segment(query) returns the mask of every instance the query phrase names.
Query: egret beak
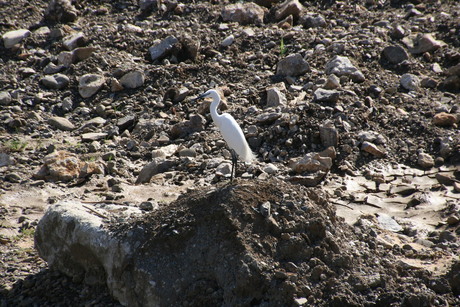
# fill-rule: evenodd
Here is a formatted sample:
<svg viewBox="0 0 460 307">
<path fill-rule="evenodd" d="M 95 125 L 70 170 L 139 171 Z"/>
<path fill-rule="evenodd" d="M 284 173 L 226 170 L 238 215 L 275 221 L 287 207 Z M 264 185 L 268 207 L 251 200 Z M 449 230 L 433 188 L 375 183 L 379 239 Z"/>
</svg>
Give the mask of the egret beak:
<svg viewBox="0 0 460 307">
<path fill-rule="evenodd" d="M 195 98 L 193 99 L 192 100 L 192 101 L 196 101 L 207 96 L 207 95 L 208 94 L 205 93 L 201 94 Z"/>
</svg>

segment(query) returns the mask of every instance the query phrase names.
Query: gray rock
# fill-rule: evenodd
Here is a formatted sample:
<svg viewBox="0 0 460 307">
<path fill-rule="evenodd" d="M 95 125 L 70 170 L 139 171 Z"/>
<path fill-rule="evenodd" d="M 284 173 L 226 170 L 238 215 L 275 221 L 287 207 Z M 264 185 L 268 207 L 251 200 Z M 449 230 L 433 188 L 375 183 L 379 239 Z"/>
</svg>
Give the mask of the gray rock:
<svg viewBox="0 0 460 307">
<path fill-rule="evenodd" d="M 5 91 L 1 91 L 3 92 L 0 92 L 0 105 L 9 105 L 12 99 L 12 98 L 9 92 Z"/>
<path fill-rule="evenodd" d="M 337 55 L 327 63 L 325 68 L 326 74 L 334 74 L 338 76 L 347 76 L 355 82 L 362 82 L 366 80 L 362 72 L 355 67 L 347 57 L 339 56 Z"/>
<path fill-rule="evenodd" d="M 256 122 L 259 124 L 268 124 L 272 123 L 282 116 L 282 114 L 277 112 L 268 112 L 261 114 L 256 117 Z"/>
<path fill-rule="evenodd" d="M 186 148 L 179 151 L 179 156 L 182 157 L 196 157 L 197 155 L 197 153 L 195 149 L 190 148 Z"/>
<path fill-rule="evenodd" d="M 394 46 L 388 46 L 384 48 L 382 52 L 382 56 L 389 62 L 393 64 L 399 64 L 409 59 L 409 55 L 403 47 L 396 45 Z"/>
<path fill-rule="evenodd" d="M 7 49 L 11 48 L 22 41 L 24 39 L 29 36 L 30 36 L 31 32 L 29 30 L 25 29 L 20 29 L 18 30 L 10 31 L 3 34 L 2 37 L 4 45 Z"/>
<path fill-rule="evenodd" d="M 334 124 L 330 122 L 323 125 L 319 127 L 321 141 L 323 146 L 327 147 L 331 146 L 336 147 L 338 146 L 338 131 L 334 125 Z"/>
<path fill-rule="evenodd" d="M 324 89 L 331 90 L 336 89 L 340 87 L 340 78 L 339 78 L 335 75 L 334 74 L 330 74 L 328 77 L 326 82 L 324 86 L 323 87 Z"/>
<path fill-rule="evenodd" d="M 91 132 L 89 133 L 85 133 L 81 135 L 81 138 L 83 142 L 90 142 L 107 139 L 108 135 L 107 133 L 95 132 Z"/>
<path fill-rule="evenodd" d="M 172 138 L 176 138 L 183 137 L 187 135 L 192 133 L 197 132 L 204 130 L 204 124 L 206 123 L 206 119 L 201 115 L 197 114 L 190 116 L 190 120 L 184 121 L 174 125 L 171 129 L 171 133 L 170 133 Z"/>
<path fill-rule="evenodd" d="M 260 209 L 259 209 L 261 214 L 265 217 L 269 217 L 271 214 L 271 205 L 269 201 L 268 201 L 266 202 L 265 202 L 260 205 Z"/>
<path fill-rule="evenodd" d="M 10 154 L 4 153 L 0 153 L 0 167 L 6 166 L 13 165 L 15 162 L 14 158 L 9 155 Z"/>
<path fill-rule="evenodd" d="M 291 54 L 279 61 L 276 72 L 277 75 L 288 76 L 296 76 L 301 75 L 309 71 L 310 67 L 308 63 L 303 58 L 300 54 L 296 53 L 297 54 Z"/>
<path fill-rule="evenodd" d="M 264 172 L 268 174 L 273 174 L 277 173 L 279 169 L 274 165 L 271 163 L 270 163 L 266 165 L 263 169 Z"/>
<path fill-rule="evenodd" d="M 74 56 L 73 52 L 67 51 L 62 51 L 64 52 L 60 52 L 57 58 L 58 62 L 58 64 L 63 66 L 66 67 L 70 67 L 71 64 L 74 63 Z"/>
<path fill-rule="evenodd" d="M 137 88 L 141 86 L 143 86 L 145 80 L 145 76 L 143 72 L 139 71 L 133 71 L 126 74 L 120 79 L 120 83 L 126 88 L 128 88 L 132 89 Z"/>
<path fill-rule="evenodd" d="M 75 126 L 67 119 L 63 117 L 52 117 L 48 119 L 48 123 L 52 126 L 58 129 L 65 131 L 71 131 L 75 129 Z"/>
<path fill-rule="evenodd" d="M 403 75 L 402 74 L 400 81 L 401 86 L 405 89 L 411 91 L 416 91 L 419 89 L 420 85 L 420 80 L 417 76 L 412 74 L 407 73 Z"/>
<path fill-rule="evenodd" d="M 66 49 L 70 51 L 78 47 L 82 47 L 86 45 L 86 40 L 84 34 L 81 32 L 77 32 L 79 33 L 73 34 L 71 35 L 65 38 L 64 37 L 63 45 Z"/>
<path fill-rule="evenodd" d="M 228 5 L 223 8 L 221 15 L 223 20 L 226 21 L 237 22 L 243 25 L 252 24 L 260 25 L 263 24 L 264 16 L 266 11 L 267 10 L 252 2 L 248 2 L 244 3 L 237 3 Z"/>
<path fill-rule="evenodd" d="M 276 87 L 272 87 L 267 90 L 267 106 L 270 107 L 276 107 L 282 105 L 286 105 L 287 100 L 285 95 L 277 88 Z"/>
<path fill-rule="evenodd" d="M 72 22 L 76 20 L 78 16 L 78 12 L 72 4 L 70 0 L 50 0 L 49 4 L 44 13 L 44 19 L 50 21 L 66 23 L 68 22 Z"/>
<path fill-rule="evenodd" d="M 172 36 L 169 36 L 165 38 L 165 39 L 158 43 L 148 49 L 152 61 L 160 60 L 165 57 L 168 56 L 179 42 L 179 41 L 176 37 Z"/>
<path fill-rule="evenodd" d="M 319 88 L 314 92 L 314 100 L 320 102 L 330 102 L 334 103 L 338 101 L 340 97 L 340 92 L 335 90 L 330 90 Z"/>
<path fill-rule="evenodd" d="M 285 0 L 284 2 L 279 5 L 275 12 L 275 19 L 279 21 L 291 15 L 294 19 L 298 19 L 303 8 L 302 4 L 297 0 Z"/>
<path fill-rule="evenodd" d="M 379 214 L 377 218 L 378 221 L 380 226 L 384 229 L 394 232 L 399 232 L 403 230 L 403 227 L 396 222 L 393 218 L 388 215 L 380 213 Z"/>
<path fill-rule="evenodd" d="M 93 74 L 87 74 L 80 77 L 79 81 L 79 85 L 78 89 L 80 94 L 83 98 L 87 98 L 92 96 L 104 85 L 105 81 L 105 77 L 101 75 Z"/>
<path fill-rule="evenodd" d="M 63 65 L 56 65 L 52 62 L 51 62 L 47 64 L 43 70 L 43 73 L 46 74 L 50 75 L 51 74 L 55 74 L 63 70 L 66 67 Z"/>
<path fill-rule="evenodd" d="M 75 48 L 72 52 L 74 61 L 82 61 L 90 57 L 96 50 L 96 48 L 92 47 L 78 47 L 80 48 Z"/>
<path fill-rule="evenodd" d="M 423 168 L 428 169 L 434 166 L 434 160 L 432 156 L 428 154 L 421 152 L 423 153 L 419 153 L 417 163 Z"/>
<path fill-rule="evenodd" d="M 140 172 L 137 178 L 135 183 L 138 184 L 148 183 L 153 176 L 159 173 L 162 173 L 168 171 L 174 164 L 172 161 L 159 158 L 154 158 L 153 161 L 145 165 Z"/>
<path fill-rule="evenodd" d="M 230 46 L 235 40 L 235 39 L 234 35 L 230 35 L 228 36 L 221 42 L 221 46 L 226 47 Z"/>
<path fill-rule="evenodd" d="M 43 85 L 44 86 L 50 89 L 61 89 L 65 87 L 69 84 L 70 80 L 66 75 L 58 73 L 59 74 L 50 75 L 43 77 L 40 81 Z"/>
<path fill-rule="evenodd" d="M 315 14 L 309 13 L 301 16 L 299 22 L 300 23 L 306 28 L 311 28 L 326 27 L 327 23 L 325 19 L 322 15 L 319 14 Z"/>
</svg>

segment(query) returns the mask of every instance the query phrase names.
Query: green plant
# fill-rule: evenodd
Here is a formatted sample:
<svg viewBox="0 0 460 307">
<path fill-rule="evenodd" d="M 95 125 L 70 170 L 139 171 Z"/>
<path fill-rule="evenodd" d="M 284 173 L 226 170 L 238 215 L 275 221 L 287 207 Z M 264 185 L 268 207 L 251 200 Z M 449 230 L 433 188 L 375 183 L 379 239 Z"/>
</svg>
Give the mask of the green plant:
<svg viewBox="0 0 460 307">
<path fill-rule="evenodd" d="M 282 38 L 281 37 L 280 46 L 280 55 L 283 56 L 287 53 L 287 48 L 284 43 L 284 39 Z"/>
<path fill-rule="evenodd" d="M 27 147 L 28 143 L 24 141 L 22 141 L 15 139 L 16 140 L 11 140 L 3 144 L 9 150 L 13 152 L 20 152 L 24 150 Z"/>
</svg>

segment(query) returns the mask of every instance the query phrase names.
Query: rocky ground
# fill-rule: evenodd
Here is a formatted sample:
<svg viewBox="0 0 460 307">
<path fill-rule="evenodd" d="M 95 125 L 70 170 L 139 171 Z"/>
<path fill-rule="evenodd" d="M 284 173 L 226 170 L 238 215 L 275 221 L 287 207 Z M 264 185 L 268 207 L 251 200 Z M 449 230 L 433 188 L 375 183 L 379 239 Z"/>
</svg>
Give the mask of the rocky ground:
<svg viewBox="0 0 460 307">
<path fill-rule="evenodd" d="M 302 186 L 322 188 L 327 204 L 353 228 L 338 222 L 343 232 L 384 259 L 378 269 L 382 277 L 373 278 L 365 261 L 366 283 L 350 282 L 350 289 L 341 288 L 336 303 L 365 304 L 404 304 L 411 306 L 459 304 L 459 287 L 452 286 L 459 278 L 460 136 L 459 132 L 460 52 L 460 4 L 456 1 L 264 1 L 248 2 L 162 1 L 21 1 L 0 1 L 0 143 L 0 199 L 1 305 L 118 305 L 103 289 L 92 288 L 48 268 L 33 247 L 33 234 L 38 221 L 48 206 L 64 199 L 142 207 L 147 213 L 159 204 L 161 208 L 187 191 L 200 191 L 228 181 L 230 154 L 208 114 L 207 104 L 191 100 L 209 88 L 219 87 L 225 97 L 223 110 L 232 114 L 242 127 L 258 161 L 239 168 L 240 185 L 256 189 L 257 181 L 281 180 L 284 195 L 295 195 Z M 293 303 L 329 304 L 318 291 L 325 291 L 330 278 L 341 271 L 328 259 L 316 257 L 322 261 L 295 268 L 283 267 L 271 271 L 277 279 L 294 282 L 295 295 L 306 298 Z M 326 276 L 309 293 L 292 274 L 305 279 L 317 265 Z M 279 193 L 273 188 L 273 195 L 265 197 L 276 203 Z M 396 260 L 403 261 L 393 268 L 384 263 Z M 296 216 L 289 213 L 284 217 L 298 223 Z M 404 279 L 400 286 L 391 277 Z M 374 245 L 367 236 L 379 238 Z M 320 239 L 320 246 L 332 248 Z M 347 246 L 337 248 L 348 252 Z"/>
</svg>

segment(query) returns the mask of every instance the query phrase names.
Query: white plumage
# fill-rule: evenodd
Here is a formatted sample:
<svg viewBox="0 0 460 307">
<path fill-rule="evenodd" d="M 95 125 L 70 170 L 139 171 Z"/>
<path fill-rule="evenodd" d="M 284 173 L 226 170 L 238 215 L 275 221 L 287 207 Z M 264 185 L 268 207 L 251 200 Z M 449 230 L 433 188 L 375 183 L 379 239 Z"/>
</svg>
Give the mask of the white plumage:
<svg viewBox="0 0 460 307">
<path fill-rule="evenodd" d="M 242 130 L 234 118 L 230 114 L 226 113 L 218 114 L 217 109 L 221 99 L 219 93 L 215 90 L 211 89 L 201 95 L 197 98 L 211 97 L 213 100 L 210 106 L 211 117 L 219 129 L 222 136 L 231 150 L 232 150 L 238 155 L 241 160 L 248 163 L 253 161 L 255 157 L 246 140 Z M 236 166 L 236 159 L 232 151 L 232 179 L 233 177 L 233 167 Z"/>
</svg>

